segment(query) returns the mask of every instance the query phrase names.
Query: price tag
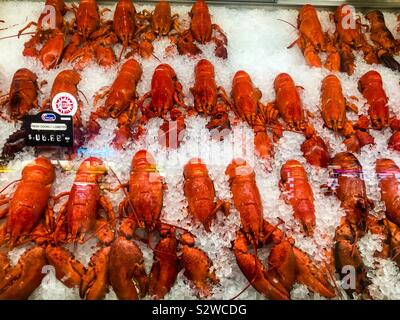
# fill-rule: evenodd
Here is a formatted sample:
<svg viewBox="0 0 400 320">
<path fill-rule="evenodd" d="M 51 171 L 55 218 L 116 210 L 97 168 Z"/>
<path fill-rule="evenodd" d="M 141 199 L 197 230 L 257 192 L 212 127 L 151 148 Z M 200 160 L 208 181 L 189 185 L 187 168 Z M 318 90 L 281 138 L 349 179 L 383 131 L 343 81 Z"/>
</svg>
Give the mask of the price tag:
<svg viewBox="0 0 400 320">
<path fill-rule="evenodd" d="M 29 115 L 25 116 L 23 125 L 26 132 L 26 138 L 25 136 L 26 145 L 31 146 L 48 146 L 71 147 L 73 146 L 73 123 L 72 116 L 68 116 L 60 115 L 54 112 L 46 111 L 33 115 Z"/>
</svg>

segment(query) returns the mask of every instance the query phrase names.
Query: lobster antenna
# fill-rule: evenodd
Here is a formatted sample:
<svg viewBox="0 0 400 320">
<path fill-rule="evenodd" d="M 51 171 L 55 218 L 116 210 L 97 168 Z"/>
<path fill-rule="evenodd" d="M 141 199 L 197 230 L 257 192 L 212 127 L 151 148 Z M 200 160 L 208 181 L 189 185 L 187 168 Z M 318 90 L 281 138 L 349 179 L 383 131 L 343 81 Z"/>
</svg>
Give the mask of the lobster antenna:
<svg viewBox="0 0 400 320">
<path fill-rule="evenodd" d="M 152 52 L 152 56 L 161 63 L 161 60 L 153 53 Z"/>
<path fill-rule="evenodd" d="M 169 226 L 170 227 L 171 227 L 187 232 L 191 234 L 192 236 L 196 237 L 196 236 L 192 234 L 189 230 L 182 227 L 178 226 L 168 223 L 159 221 L 158 223 Z"/>
<path fill-rule="evenodd" d="M 135 211 L 131 202 L 131 200 L 125 189 L 126 188 L 122 188 L 125 196 L 128 200 L 128 202 L 131 208 L 136 221 L 137 222 L 139 226 L 141 226 L 143 225 L 137 216 Z M 109 168 L 110 170 L 117 180 L 118 182 L 121 186 L 123 185 L 119 178 L 115 172 L 110 166 Z"/>
<path fill-rule="evenodd" d="M 84 93 L 80 90 L 78 88 L 78 92 L 83 95 L 83 96 L 85 99 L 87 103 L 88 105 L 89 103 L 89 102 L 87 98 Z"/>
<path fill-rule="evenodd" d="M 7 188 L 13 184 L 22 180 L 23 179 L 19 179 L 11 182 L 7 185 L 1 190 L 0 189 L 0 194 L 4 192 Z"/>
<path fill-rule="evenodd" d="M 126 49 L 126 45 L 123 45 L 121 49 L 121 51 L 118 58 L 118 61 L 121 61 L 121 58 L 123 53 Z"/>
<path fill-rule="evenodd" d="M 291 26 L 295 29 L 297 30 L 297 27 L 295 26 L 291 23 L 285 20 L 278 18 L 277 20 L 284 22 Z"/>
<path fill-rule="evenodd" d="M 13 24 L 15 25 L 11 25 L 5 28 L 1 28 L 0 31 L 7 30 L 8 29 L 16 26 L 20 24 Z M 4 23 L 5 21 L 4 20 L 0 20 L 0 23 Z"/>
<path fill-rule="evenodd" d="M 14 35 L 3 37 L 0 38 L 0 40 L 8 39 L 11 38 L 18 37 L 22 35 L 32 35 L 36 33 L 34 32 L 30 32 L 26 33 L 23 33 L 19 35 Z"/>
</svg>

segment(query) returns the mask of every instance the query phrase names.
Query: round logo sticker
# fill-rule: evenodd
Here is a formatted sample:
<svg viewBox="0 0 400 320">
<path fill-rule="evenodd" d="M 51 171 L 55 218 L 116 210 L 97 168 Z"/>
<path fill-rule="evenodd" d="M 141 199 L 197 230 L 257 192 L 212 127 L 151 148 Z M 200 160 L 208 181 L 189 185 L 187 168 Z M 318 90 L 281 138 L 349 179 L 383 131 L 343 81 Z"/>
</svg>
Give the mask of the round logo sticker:
<svg viewBox="0 0 400 320">
<path fill-rule="evenodd" d="M 76 112 L 78 107 L 78 105 L 77 101 L 75 97 L 69 93 L 65 92 L 60 92 L 62 93 L 58 93 L 53 99 L 52 102 L 52 106 L 53 110 L 61 115 L 69 115 L 73 116 Z"/>
</svg>

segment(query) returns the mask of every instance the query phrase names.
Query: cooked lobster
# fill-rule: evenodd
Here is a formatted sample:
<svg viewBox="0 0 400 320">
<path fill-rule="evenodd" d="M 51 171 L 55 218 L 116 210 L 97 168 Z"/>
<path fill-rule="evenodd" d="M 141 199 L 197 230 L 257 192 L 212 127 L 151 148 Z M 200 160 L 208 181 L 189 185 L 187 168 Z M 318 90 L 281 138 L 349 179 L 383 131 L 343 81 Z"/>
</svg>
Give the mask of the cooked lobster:
<svg viewBox="0 0 400 320">
<path fill-rule="evenodd" d="M 100 126 L 96 120 L 100 119 L 114 118 L 118 119 L 118 127 L 115 131 L 114 145 L 117 149 L 121 149 L 128 140 L 132 137 L 131 126 L 136 123 L 138 108 L 138 98 L 136 90 L 136 87 L 141 78 L 142 73 L 142 69 L 139 63 L 133 59 L 129 59 L 122 65 L 118 74 L 111 87 L 102 88 L 99 93 L 96 94 L 94 101 L 94 105 L 96 105 L 98 100 L 106 97 L 104 104 L 91 113 L 88 125 L 88 129 L 89 139 L 99 133 Z"/>
<path fill-rule="evenodd" d="M 314 197 L 312 189 L 308 181 L 307 175 L 303 167 L 299 161 L 295 160 L 288 160 L 283 165 L 280 172 L 281 178 L 279 185 L 283 196 L 286 202 L 292 206 L 294 214 L 294 218 L 298 220 L 301 224 L 305 233 L 309 236 L 312 236 L 315 226 L 315 219 Z"/>
<path fill-rule="evenodd" d="M 322 270 L 318 270 L 311 258 L 293 245 L 293 240 L 286 237 L 281 230 L 267 222 L 263 217 L 263 210 L 260 193 L 256 184 L 254 170 L 242 159 L 234 159 L 226 169 L 233 197 L 234 205 L 239 212 L 242 226 L 233 244 L 233 249 L 239 267 L 252 286 L 258 291 L 270 299 L 286 300 L 290 298 L 290 291 L 295 281 L 301 282 L 313 291 L 330 298 L 336 295 L 332 286 L 325 278 Z M 268 258 L 268 271 L 257 257 L 256 251 L 257 247 L 269 243 L 274 243 Z M 249 243 L 254 247 L 255 253 L 250 253 L 248 248 Z"/>
<path fill-rule="evenodd" d="M 34 160 L 23 168 L 21 175 L 21 179 L 13 195 L 9 196 L 2 196 L 0 205 L 8 205 L 0 211 L 0 218 L 7 216 L 7 223 L 2 225 L 5 231 L 0 233 L 1 236 L 0 243 L 8 242 L 9 247 L 11 248 L 27 239 L 31 239 L 31 233 L 38 225 L 42 217 L 45 218 L 46 227 L 51 228 L 53 219 L 53 212 L 51 208 L 48 204 L 52 187 L 55 177 L 55 171 L 53 166 L 47 158 L 39 157 Z"/>
<path fill-rule="evenodd" d="M 184 166 L 184 176 L 185 180 L 184 185 L 184 193 L 188 203 L 188 213 L 202 223 L 206 231 L 211 232 L 210 227 L 213 219 L 218 210 L 223 209 L 226 215 L 229 213 L 229 205 L 224 201 L 215 202 L 215 191 L 213 183 L 208 173 L 207 166 L 200 160 L 202 159 L 193 158 Z"/>
</svg>

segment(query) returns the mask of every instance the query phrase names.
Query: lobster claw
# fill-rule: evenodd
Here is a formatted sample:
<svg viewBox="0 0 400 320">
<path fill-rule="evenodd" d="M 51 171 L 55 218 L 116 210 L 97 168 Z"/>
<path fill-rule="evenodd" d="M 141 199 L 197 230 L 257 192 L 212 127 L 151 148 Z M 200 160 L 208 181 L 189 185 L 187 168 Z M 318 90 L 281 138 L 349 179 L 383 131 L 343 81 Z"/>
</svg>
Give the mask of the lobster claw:
<svg viewBox="0 0 400 320">
<path fill-rule="evenodd" d="M 70 288 L 80 286 L 81 281 L 82 277 L 85 273 L 85 268 L 80 262 L 76 260 L 71 252 L 64 248 L 60 247 L 53 247 L 49 245 L 45 250 L 46 256 L 48 263 L 54 267 L 56 272 L 56 278 L 62 282 L 66 286 Z"/>
<path fill-rule="evenodd" d="M 268 259 L 268 265 L 267 278 L 273 283 L 281 283 L 289 293 L 296 279 L 296 260 L 294 255 L 292 246 L 288 240 L 284 240 L 281 242 L 273 246 L 270 251 Z"/>
<path fill-rule="evenodd" d="M 335 260 L 336 270 L 341 274 L 344 266 L 350 266 L 354 268 L 356 273 L 356 279 L 355 288 L 351 288 L 351 290 L 347 290 L 348 293 L 352 293 L 354 290 L 357 294 L 363 292 L 367 284 L 366 279 L 366 274 L 364 266 L 361 255 L 357 248 L 355 244 L 343 239 L 336 242 L 335 247 Z"/>
<path fill-rule="evenodd" d="M 184 234 L 181 239 L 183 245 L 181 249 L 180 262 L 185 271 L 184 272 L 185 277 L 191 281 L 202 296 L 208 297 L 211 293 L 211 285 L 220 283 L 214 272 L 210 270 L 212 266 L 212 262 L 211 261 L 204 251 L 198 248 L 194 247 L 194 240 L 192 236 L 188 234 Z"/>
<path fill-rule="evenodd" d="M 43 268 L 46 264 L 46 259 L 45 250 L 40 247 L 34 247 L 26 251 L 21 257 L 18 262 L 4 277 L 0 279 L 0 300 L 26 300 L 31 294 L 40 284 L 45 274 L 42 272 Z"/>
<path fill-rule="evenodd" d="M 390 138 L 388 142 L 388 147 L 396 151 L 400 151 L 400 131 L 395 131 L 391 137 Z"/>
<path fill-rule="evenodd" d="M 240 269 L 252 286 L 259 292 L 270 299 L 279 300 L 287 300 L 290 298 L 289 293 L 285 287 L 277 278 L 281 278 L 284 273 L 279 268 L 276 272 L 271 272 L 267 275 L 266 271 L 262 263 L 255 255 L 248 252 L 248 243 L 243 233 L 239 231 L 233 244 L 233 248 L 237 263 Z M 271 258 L 270 262 L 272 265 L 275 259 Z M 285 280 L 290 278 L 288 277 L 283 277 Z M 289 282 L 289 281 L 285 281 L 287 285 Z"/>
<path fill-rule="evenodd" d="M 100 249 L 91 257 L 88 268 L 86 272 L 83 276 L 79 292 L 82 299 L 85 298 L 88 300 L 98 300 L 103 299 L 106 293 L 109 282 L 109 256 L 111 247 L 106 247 Z"/>
<path fill-rule="evenodd" d="M 315 166 L 326 168 L 328 165 L 330 157 L 328 149 L 323 139 L 315 134 L 313 136 L 306 140 L 304 142 L 301 146 L 301 150 L 308 163 Z"/>
<path fill-rule="evenodd" d="M 138 287 L 140 297 L 144 297 L 147 290 L 147 277 L 144 265 L 144 260 L 142 252 L 135 243 L 125 239 L 124 237 L 119 237 L 112 243 L 110 254 L 110 282 L 117 296 L 121 300 L 138 300 L 138 294 L 135 283 Z"/>
<path fill-rule="evenodd" d="M 154 262 L 151 269 L 149 280 L 149 295 L 157 299 L 161 299 L 170 291 L 176 280 L 179 270 L 179 262 L 177 254 L 177 240 L 174 235 L 172 235 L 160 240 L 156 246 L 154 252 Z"/>
<path fill-rule="evenodd" d="M 400 238 L 400 227 L 395 224 L 387 219 L 384 220 L 384 221 L 389 233 L 390 237 L 390 241 L 391 257 L 397 264 L 400 267 Z"/>
<path fill-rule="evenodd" d="M 326 280 L 325 275 L 313 262 L 309 256 L 300 250 L 294 247 L 293 250 L 296 259 L 297 269 L 297 281 L 307 286 L 311 290 L 318 293 L 323 296 L 327 298 L 332 298 L 336 296 L 335 288 Z"/>
</svg>

